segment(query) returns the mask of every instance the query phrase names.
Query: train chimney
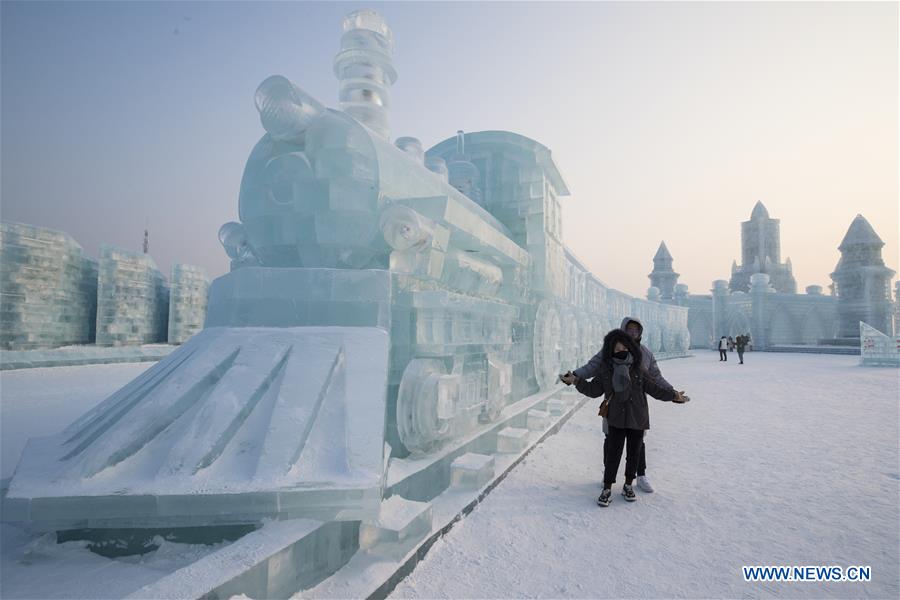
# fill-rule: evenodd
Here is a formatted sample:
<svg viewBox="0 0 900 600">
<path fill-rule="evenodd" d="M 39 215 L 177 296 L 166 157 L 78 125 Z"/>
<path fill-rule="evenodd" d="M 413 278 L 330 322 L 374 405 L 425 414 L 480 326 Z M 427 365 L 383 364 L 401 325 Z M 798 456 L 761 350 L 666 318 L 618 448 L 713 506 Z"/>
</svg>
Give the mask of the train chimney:
<svg viewBox="0 0 900 600">
<path fill-rule="evenodd" d="M 340 83 L 339 96 L 341 109 L 355 118 L 384 139 L 389 140 L 390 132 L 388 114 L 390 99 L 390 86 L 396 81 L 397 75 L 392 62 L 393 48 L 392 32 L 381 15 L 371 10 L 358 10 L 347 15 L 342 22 L 343 33 L 340 50 L 334 60 L 334 71 Z"/>
</svg>

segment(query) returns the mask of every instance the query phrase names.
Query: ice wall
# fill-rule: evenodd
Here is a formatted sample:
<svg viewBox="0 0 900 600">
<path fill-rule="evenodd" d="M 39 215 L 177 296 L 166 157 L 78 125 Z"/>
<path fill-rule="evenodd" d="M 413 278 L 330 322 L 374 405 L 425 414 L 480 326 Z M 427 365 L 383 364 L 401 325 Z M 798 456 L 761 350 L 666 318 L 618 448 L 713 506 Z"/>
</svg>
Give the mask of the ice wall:
<svg viewBox="0 0 900 600">
<path fill-rule="evenodd" d="M 168 334 L 169 290 L 163 276 L 150 256 L 104 245 L 101 249 L 99 265 L 97 307 L 97 344 L 109 346 L 151 343 L 165 343 Z"/>
<path fill-rule="evenodd" d="M 10 350 L 20 350 L 92 343 L 94 339 L 96 316 L 96 299 L 98 275 L 96 261 L 84 255 L 82 248 L 67 234 L 43 228 L 3 221 L 0 225 L 0 340 L 0 347 Z"/>
<path fill-rule="evenodd" d="M 208 300 L 209 282 L 206 272 L 203 268 L 184 264 L 175 264 L 172 268 L 168 323 L 168 343 L 173 344 L 180 344 L 202 329 L 206 314 Z"/>
<path fill-rule="evenodd" d="M 861 359 L 860 364 L 864 366 L 900 366 L 900 336 L 890 336 L 861 321 L 859 324 L 860 328 L 860 341 Z"/>
</svg>

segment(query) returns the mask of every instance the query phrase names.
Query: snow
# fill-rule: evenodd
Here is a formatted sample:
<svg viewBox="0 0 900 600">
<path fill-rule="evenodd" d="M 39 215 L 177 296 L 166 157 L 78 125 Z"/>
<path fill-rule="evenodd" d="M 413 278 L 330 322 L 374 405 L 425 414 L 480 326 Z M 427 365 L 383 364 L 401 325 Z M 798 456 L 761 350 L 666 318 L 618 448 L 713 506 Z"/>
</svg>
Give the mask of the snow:
<svg viewBox="0 0 900 600">
<path fill-rule="evenodd" d="M 56 434 L 101 401 L 149 368 L 153 363 L 134 363 L 38 368 L 9 371 L 0 371 L 0 449 L 2 456 L 2 480 L 11 477 L 28 438 Z"/>
<path fill-rule="evenodd" d="M 629 504 L 620 496 L 624 456 L 610 508 L 595 505 L 600 491 L 602 434 L 594 402 L 589 402 L 555 435 L 546 440 L 470 514 L 434 545 L 424 560 L 392 593 L 393 598 L 530 597 L 898 597 L 900 554 L 898 435 L 898 370 L 860 367 L 856 356 L 747 353 L 744 366 L 732 361 L 718 364 L 717 353 L 701 352 L 694 358 L 660 363 L 666 378 L 693 398 L 683 407 L 651 400 L 652 433 L 647 436 L 648 476 L 657 491 Z M 744 583 L 742 565 L 818 565 L 871 565 L 871 583 Z"/>
<path fill-rule="evenodd" d="M 3 523 L 0 527 L 2 539 L 0 594 L 3 598 L 27 599 L 76 598 L 121 598 L 219 550 L 228 544 L 207 545 L 174 543 L 160 539 L 160 548 L 150 553 L 111 560 L 100 556 L 87 549 L 86 542 L 68 542 L 57 545 L 55 534 L 51 533 L 38 537 L 31 536 L 15 526 Z"/>
<path fill-rule="evenodd" d="M 747 353 L 745 365 L 718 362 L 717 352 L 700 352 L 695 358 L 661 362 L 664 375 L 693 398 L 685 407 L 651 400 L 652 432 L 647 438 L 648 474 L 657 491 L 629 504 L 620 496 L 621 471 L 610 508 L 598 508 L 602 433 L 592 400 L 559 431 L 541 444 L 474 510 L 433 546 L 425 559 L 392 593 L 397 598 L 435 597 L 898 597 L 900 465 L 898 461 L 900 374 L 896 369 L 859 367 L 855 356 Z M 50 538 L 31 536 L 12 526 L 2 525 L 2 597 L 64 597 L 75 589 L 89 597 L 122 597 L 161 578 L 215 548 L 171 544 L 141 558 L 110 560 L 92 554 L 79 543 L 54 544 Z M 54 433 L 148 367 L 141 363 L 0 372 L 4 477 L 8 477 L 25 437 Z M 744 583 L 741 565 L 779 565 L 871 565 L 873 581 L 867 583 Z"/>
</svg>

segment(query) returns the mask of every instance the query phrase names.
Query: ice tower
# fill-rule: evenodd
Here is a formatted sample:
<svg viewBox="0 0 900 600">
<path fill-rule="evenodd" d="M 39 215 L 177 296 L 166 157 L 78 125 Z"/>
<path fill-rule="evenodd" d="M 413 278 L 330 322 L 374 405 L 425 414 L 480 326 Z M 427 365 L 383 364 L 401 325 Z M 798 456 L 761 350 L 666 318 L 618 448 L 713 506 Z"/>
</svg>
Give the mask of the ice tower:
<svg viewBox="0 0 900 600">
<path fill-rule="evenodd" d="M 654 266 L 652 271 L 648 276 L 651 281 L 651 287 L 656 287 L 659 291 L 661 301 L 674 301 L 675 287 L 678 282 L 679 274 L 674 272 L 672 266 L 673 260 L 663 240 L 660 245 L 653 259 Z"/>
<path fill-rule="evenodd" d="M 860 320 L 888 335 L 892 334 L 891 319 L 892 308 L 890 284 L 894 271 L 885 266 L 881 253 L 884 243 L 863 215 L 856 215 L 839 247 L 841 257 L 831 277 L 834 283 L 834 292 L 837 297 L 839 322 L 838 338 L 858 338 Z"/>
<path fill-rule="evenodd" d="M 778 293 L 796 294 L 796 282 L 792 273 L 791 263 L 789 257 L 784 264 L 780 260 L 780 220 L 771 218 L 765 206 L 761 202 L 757 202 L 752 211 L 750 220 L 741 223 L 742 255 L 742 266 L 733 265 L 729 287 L 731 291 L 749 292 L 751 276 L 756 273 L 764 273 L 769 275 L 771 284 Z"/>
</svg>

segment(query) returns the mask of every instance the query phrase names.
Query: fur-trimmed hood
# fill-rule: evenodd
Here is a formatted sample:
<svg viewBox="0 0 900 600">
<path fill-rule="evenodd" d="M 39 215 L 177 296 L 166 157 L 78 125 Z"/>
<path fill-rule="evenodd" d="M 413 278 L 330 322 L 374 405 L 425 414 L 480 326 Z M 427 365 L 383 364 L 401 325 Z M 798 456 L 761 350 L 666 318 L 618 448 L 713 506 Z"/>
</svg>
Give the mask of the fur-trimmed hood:
<svg viewBox="0 0 900 600">
<path fill-rule="evenodd" d="M 622 321 L 620 327 L 621 331 L 626 331 L 627 325 L 631 322 L 636 323 L 640 328 L 641 333 L 637 336 L 637 342 L 640 343 L 642 338 L 642 334 L 644 329 L 642 322 L 637 317 L 626 316 Z"/>
</svg>

